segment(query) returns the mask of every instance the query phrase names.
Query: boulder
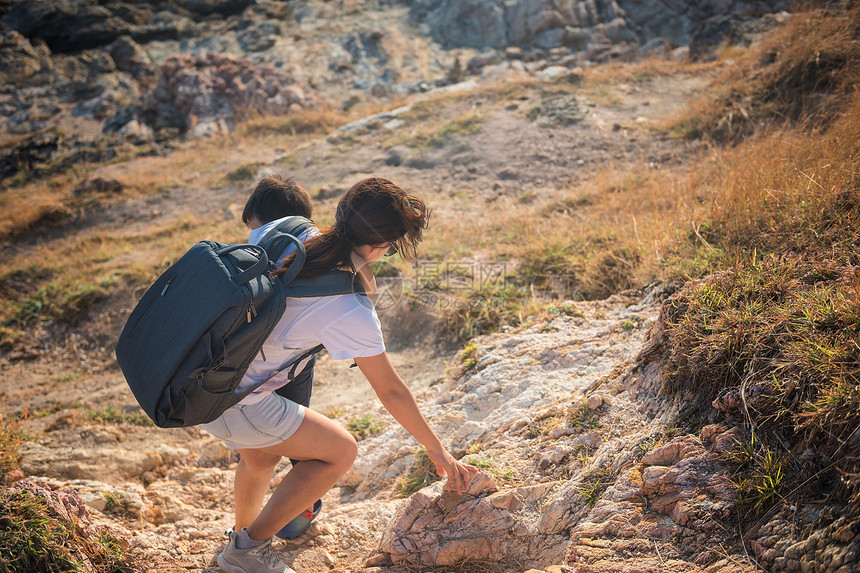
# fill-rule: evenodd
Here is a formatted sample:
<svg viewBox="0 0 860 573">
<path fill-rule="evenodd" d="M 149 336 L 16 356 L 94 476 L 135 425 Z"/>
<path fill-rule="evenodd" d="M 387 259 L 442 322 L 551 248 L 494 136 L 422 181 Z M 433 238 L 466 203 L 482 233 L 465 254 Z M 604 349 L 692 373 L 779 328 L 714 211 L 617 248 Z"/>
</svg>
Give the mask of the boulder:
<svg viewBox="0 0 860 573">
<path fill-rule="evenodd" d="M 692 30 L 689 44 L 690 58 L 694 61 L 709 61 L 715 59 L 717 50 L 724 44 L 740 42 L 741 36 L 741 30 L 744 19 L 734 13 L 729 15 L 709 18 L 700 23 Z"/>
<path fill-rule="evenodd" d="M 12 148 L 3 150 L 0 154 L 0 179 L 8 178 L 23 170 L 28 170 L 37 164 L 50 162 L 55 155 L 60 145 L 60 138 L 54 133 L 42 133 Z"/>
<path fill-rule="evenodd" d="M 25 492 L 43 499 L 47 507 L 48 513 L 72 526 L 72 530 L 78 535 L 88 538 L 95 537 L 98 532 L 91 519 L 90 514 L 84 501 L 73 488 L 55 489 L 53 485 L 45 481 L 19 481 L 12 486 L 12 491 Z"/>
<path fill-rule="evenodd" d="M 425 25 L 433 39 L 446 47 L 503 48 L 509 45 L 540 47 L 547 50 L 561 45 L 584 51 L 589 36 L 596 33 L 614 44 L 638 45 L 653 37 L 663 37 L 675 45 L 687 45 L 697 26 L 712 17 L 747 20 L 786 9 L 797 0 L 706 0 L 698 2 L 681 2 L 674 0 L 584 0 L 561 2 L 549 0 L 417 0 L 410 3 L 410 18 L 419 25 Z"/>
<path fill-rule="evenodd" d="M 248 28 L 238 37 L 239 44 L 245 51 L 252 52 L 264 51 L 275 45 L 278 37 L 281 33 L 281 27 L 277 22 L 271 21 L 265 21 Z"/>
<path fill-rule="evenodd" d="M 550 492 L 557 488 L 557 484 L 540 484 L 501 490 L 491 475 L 480 473 L 474 479 L 468 491 L 462 496 L 441 491 L 443 483 L 439 482 L 416 493 L 402 505 L 384 531 L 378 550 L 396 565 L 421 568 L 457 565 L 469 560 L 504 562 L 511 561 L 541 567 L 559 561 L 565 542 L 563 531 L 568 525 L 566 520 L 541 528 L 539 509 Z"/>
<path fill-rule="evenodd" d="M 45 72 L 51 71 L 53 67 L 50 57 L 50 51 L 44 43 L 38 41 L 34 44 L 21 34 L 15 31 L 7 31 L 0 34 L 0 84 L 13 84 L 18 86 L 29 85 L 40 83 L 37 77 L 42 76 L 44 81 L 48 81 L 48 76 Z"/>
<path fill-rule="evenodd" d="M 177 40 L 192 36 L 196 33 L 197 28 L 192 20 L 180 14 L 166 10 L 162 10 L 154 14 L 146 23 L 131 30 L 129 35 L 136 41 L 143 44 L 153 41 Z"/>
<path fill-rule="evenodd" d="M 441 0 L 426 14 L 432 37 L 445 47 L 504 48 L 508 44 L 505 17 L 505 10 L 501 2 L 494 0 Z M 417 14 L 430 3 L 417 2 L 413 10 Z"/>
<path fill-rule="evenodd" d="M 385 34 L 384 30 L 373 29 L 368 30 L 362 30 L 356 33 L 349 35 L 343 43 L 343 47 L 352 57 L 354 62 L 358 62 L 366 58 L 373 58 L 379 61 L 379 65 L 384 65 L 388 62 L 388 57 L 381 44 L 381 40 Z"/>
<path fill-rule="evenodd" d="M 544 46 L 539 42 L 535 42 L 536 37 L 546 32 L 563 29 L 568 23 L 563 15 L 553 6 L 554 2 L 542 1 L 540 2 L 516 2 L 509 7 L 506 13 L 506 20 L 509 24 L 508 39 L 511 43 L 519 45 L 528 45 L 533 43 L 543 48 L 554 47 L 561 44 L 550 46 Z"/>
<path fill-rule="evenodd" d="M 111 42 L 121 35 L 129 33 L 133 25 L 114 15 L 111 10 L 94 0 L 60 0 L 49 2 L 37 0 L 22 0 L 14 5 L 5 18 L 7 24 L 13 29 L 30 38 L 38 37 L 48 45 L 53 52 L 73 52 L 103 46 Z"/>
<path fill-rule="evenodd" d="M 256 0 L 180 0 L 178 4 L 194 15 L 201 17 L 213 14 L 218 14 L 224 16 L 228 16 L 242 13 L 248 7 L 254 4 Z"/>
<path fill-rule="evenodd" d="M 110 48 L 109 52 L 118 70 L 129 73 L 138 80 L 153 76 L 155 71 L 152 65 L 152 62 L 147 52 L 129 36 L 121 36 L 114 41 Z"/>
<path fill-rule="evenodd" d="M 170 56 L 162 67 L 160 80 L 154 90 L 147 95 L 141 106 L 141 115 L 144 121 L 155 129 L 175 128 L 192 136 L 206 137 L 231 130 L 237 121 L 255 115 L 268 115 L 285 114 L 295 110 L 316 108 L 324 102 L 316 91 L 296 80 L 285 71 L 268 64 L 211 53 L 197 56 L 184 55 Z"/>
<path fill-rule="evenodd" d="M 85 85 L 78 86 L 79 100 L 72 112 L 74 116 L 81 116 L 99 120 L 103 120 L 115 114 L 120 109 L 131 104 L 135 100 L 139 98 L 140 92 L 138 85 L 129 75 L 123 72 L 100 75 Z"/>
</svg>

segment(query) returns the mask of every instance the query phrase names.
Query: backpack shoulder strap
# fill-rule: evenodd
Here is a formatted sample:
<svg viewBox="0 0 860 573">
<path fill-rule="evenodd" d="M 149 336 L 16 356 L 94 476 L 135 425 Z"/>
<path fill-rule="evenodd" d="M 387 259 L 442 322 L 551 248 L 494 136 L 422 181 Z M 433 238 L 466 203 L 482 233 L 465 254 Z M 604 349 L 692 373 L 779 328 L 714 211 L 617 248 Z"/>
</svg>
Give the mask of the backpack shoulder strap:
<svg viewBox="0 0 860 573">
<path fill-rule="evenodd" d="M 287 242 L 284 235 L 290 235 L 296 237 L 300 235 L 313 225 L 312 221 L 304 217 L 298 216 L 292 216 L 286 218 L 277 225 L 268 231 L 261 239 L 258 244 L 267 252 L 270 260 L 277 261 L 281 253 L 286 246 Z"/>
<path fill-rule="evenodd" d="M 300 235 L 313 225 L 312 221 L 304 217 L 297 216 L 287 218 L 271 229 L 263 236 L 259 244 L 266 252 L 271 261 L 278 261 L 283 250 L 290 241 L 297 245 L 297 256 L 295 261 L 290 267 L 289 271 L 282 276 L 282 280 L 286 287 L 286 296 L 300 298 L 349 294 L 367 295 L 364 289 L 353 273 L 334 269 L 314 277 L 298 279 L 294 278 L 302 268 L 305 258 L 303 245 L 297 240 Z"/>
<path fill-rule="evenodd" d="M 323 274 L 314 277 L 293 279 L 286 288 L 287 297 L 301 298 L 338 295 L 343 294 L 352 294 L 367 295 L 354 273 L 334 269 Z"/>
<path fill-rule="evenodd" d="M 312 220 L 299 216 L 293 216 L 287 218 L 271 229 L 261 238 L 259 245 L 265 250 L 272 265 L 271 270 L 273 270 L 285 248 L 291 243 L 296 247 L 296 256 L 288 271 L 280 276 L 281 284 L 289 284 L 302 269 L 306 260 L 306 253 L 304 245 L 298 236 L 314 224 Z"/>
</svg>

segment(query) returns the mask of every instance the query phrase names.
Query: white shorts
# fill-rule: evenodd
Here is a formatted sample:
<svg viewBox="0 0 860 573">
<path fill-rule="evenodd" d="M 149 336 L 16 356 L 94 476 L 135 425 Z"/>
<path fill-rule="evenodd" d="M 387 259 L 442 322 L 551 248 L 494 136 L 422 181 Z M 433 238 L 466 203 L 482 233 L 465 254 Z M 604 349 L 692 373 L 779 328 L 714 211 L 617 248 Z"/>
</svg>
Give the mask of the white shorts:
<svg viewBox="0 0 860 573">
<path fill-rule="evenodd" d="M 201 425 L 206 430 L 223 441 L 231 449 L 247 449 L 262 448 L 278 444 L 289 438 L 301 425 L 305 412 L 304 407 L 271 391 L 261 400 L 249 405 L 237 404 L 226 411 L 217 420 Z"/>
</svg>

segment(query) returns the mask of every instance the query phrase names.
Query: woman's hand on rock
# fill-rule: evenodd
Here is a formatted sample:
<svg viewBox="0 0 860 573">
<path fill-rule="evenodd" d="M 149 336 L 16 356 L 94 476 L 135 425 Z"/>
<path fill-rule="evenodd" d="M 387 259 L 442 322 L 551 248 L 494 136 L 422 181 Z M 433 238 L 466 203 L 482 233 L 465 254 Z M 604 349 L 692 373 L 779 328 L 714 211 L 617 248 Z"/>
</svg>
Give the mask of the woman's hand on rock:
<svg viewBox="0 0 860 573">
<path fill-rule="evenodd" d="M 437 473 L 441 476 L 447 477 L 447 482 L 445 486 L 445 491 L 456 491 L 459 495 L 468 490 L 472 480 L 478 469 L 470 465 L 459 462 L 445 449 L 440 452 L 428 452 L 430 459 L 434 463 Z"/>
</svg>

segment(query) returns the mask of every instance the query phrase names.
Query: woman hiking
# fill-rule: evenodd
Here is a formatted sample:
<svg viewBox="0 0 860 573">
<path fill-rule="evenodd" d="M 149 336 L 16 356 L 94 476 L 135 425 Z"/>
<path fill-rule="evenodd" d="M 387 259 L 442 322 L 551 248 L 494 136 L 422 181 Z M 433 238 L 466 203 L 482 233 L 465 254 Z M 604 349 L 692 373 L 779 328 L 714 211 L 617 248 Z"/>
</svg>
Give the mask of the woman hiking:
<svg viewBox="0 0 860 573">
<path fill-rule="evenodd" d="M 272 545 L 272 536 L 326 493 L 353 463 L 358 449 L 354 439 L 341 425 L 274 392 L 287 381 L 275 376 L 216 420 L 202 426 L 241 454 L 234 482 L 235 524 L 227 546 L 217 559 L 222 570 L 232 573 L 289 573 L 294 571 L 280 560 Z M 290 299 L 280 320 L 242 380 L 239 391 L 252 386 L 319 344 L 324 345 L 332 359 L 354 359 L 385 407 L 403 427 L 425 447 L 439 474 L 447 477 L 446 489 L 460 493 L 469 487 L 475 468 L 459 462 L 445 449 L 418 409 L 414 396 L 393 367 L 385 350 L 379 319 L 369 298 L 358 293 L 332 296 Z M 368 264 L 393 251 L 413 262 L 430 214 L 421 200 L 388 180 L 374 177 L 357 182 L 343 197 L 336 208 L 335 225 L 306 241 L 307 260 L 298 277 L 312 277 L 334 270 L 360 274 Z M 264 507 L 263 502 L 275 469 L 283 456 L 300 460 L 282 480 Z M 285 272 L 296 256 L 289 255 L 278 272 Z"/>
</svg>

